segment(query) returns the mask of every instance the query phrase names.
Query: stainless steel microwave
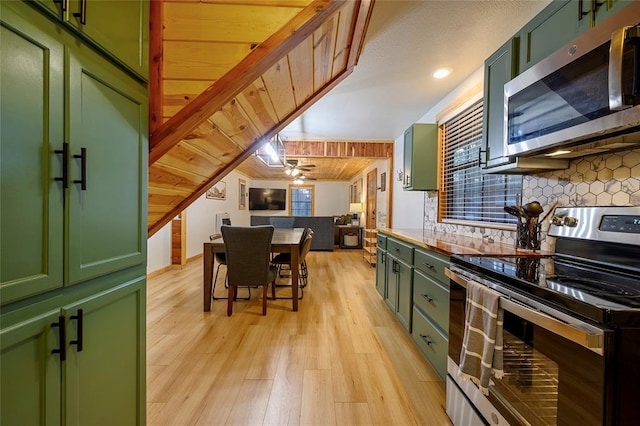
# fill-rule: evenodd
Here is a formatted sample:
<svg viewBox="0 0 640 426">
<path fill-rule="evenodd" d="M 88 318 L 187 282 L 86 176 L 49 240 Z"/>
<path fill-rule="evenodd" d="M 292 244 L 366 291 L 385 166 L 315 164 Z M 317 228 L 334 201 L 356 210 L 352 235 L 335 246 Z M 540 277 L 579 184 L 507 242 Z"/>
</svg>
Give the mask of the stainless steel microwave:
<svg viewBox="0 0 640 426">
<path fill-rule="evenodd" d="M 640 143 L 640 2 L 633 2 L 618 13 L 582 35 L 566 46 L 538 63 L 506 84 L 504 88 L 505 132 L 505 151 L 508 155 L 523 156 L 544 154 L 549 155 L 561 149 L 571 151 L 571 147 L 579 148 L 585 144 L 598 145 L 601 151 L 634 146 Z"/>
</svg>

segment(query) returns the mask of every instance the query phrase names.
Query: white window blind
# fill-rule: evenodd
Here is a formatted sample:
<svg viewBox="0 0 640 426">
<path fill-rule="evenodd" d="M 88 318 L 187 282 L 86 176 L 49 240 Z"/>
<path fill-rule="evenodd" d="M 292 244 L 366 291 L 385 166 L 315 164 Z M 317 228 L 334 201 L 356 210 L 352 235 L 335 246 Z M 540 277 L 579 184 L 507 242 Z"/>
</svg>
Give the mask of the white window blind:
<svg viewBox="0 0 640 426">
<path fill-rule="evenodd" d="M 442 220 L 500 223 L 516 223 L 515 217 L 505 214 L 503 207 L 508 204 L 514 205 L 516 195 L 522 191 L 522 177 L 513 175 L 491 175 L 483 173 L 480 165 L 482 142 L 483 104 L 482 99 L 441 125 L 443 167 L 442 172 L 442 182 L 439 203 L 440 216 Z"/>
</svg>

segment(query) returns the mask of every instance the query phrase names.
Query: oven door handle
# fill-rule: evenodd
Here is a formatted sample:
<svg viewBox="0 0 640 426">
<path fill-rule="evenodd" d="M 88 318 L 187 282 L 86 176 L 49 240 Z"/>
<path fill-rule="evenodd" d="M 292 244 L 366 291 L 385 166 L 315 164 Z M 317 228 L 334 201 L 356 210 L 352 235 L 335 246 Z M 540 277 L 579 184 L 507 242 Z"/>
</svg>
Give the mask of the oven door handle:
<svg viewBox="0 0 640 426">
<path fill-rule="evenodd" d="M 604 332 L 603 330 L 580 321 L 580 324 L 569 324 L 525 305 L 521 302 L 502 296 L 500 298 L 500 306 L 505 310 L 540 327 L 564 338 L 580 345 L 598 354 L 603 355 L 604 349 Z M 445 273 L 452 281 L 466 288 L 468 280 L 464 277 L 446 268 Z"/>
</svg>

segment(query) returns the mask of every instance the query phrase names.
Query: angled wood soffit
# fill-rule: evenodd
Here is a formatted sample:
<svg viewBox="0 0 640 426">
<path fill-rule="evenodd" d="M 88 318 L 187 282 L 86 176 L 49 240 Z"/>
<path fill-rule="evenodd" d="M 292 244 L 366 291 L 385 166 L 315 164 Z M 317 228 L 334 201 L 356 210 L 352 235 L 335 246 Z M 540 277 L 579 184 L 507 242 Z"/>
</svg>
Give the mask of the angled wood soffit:
<svg viewBox="0 0 640 426">
<path fill-rule="evenodd" d="M 373 7 L 374 0 L 314 0 L 290 21 L 254 49 L 234 67 L 164 123 L 155 129 L 150 136 L 148 214 L 148 235 L 152 235 L 252 154 L 262 141 L 271 137 L 291 122 L 352 72 L 357 62 Z"/>
</svg>

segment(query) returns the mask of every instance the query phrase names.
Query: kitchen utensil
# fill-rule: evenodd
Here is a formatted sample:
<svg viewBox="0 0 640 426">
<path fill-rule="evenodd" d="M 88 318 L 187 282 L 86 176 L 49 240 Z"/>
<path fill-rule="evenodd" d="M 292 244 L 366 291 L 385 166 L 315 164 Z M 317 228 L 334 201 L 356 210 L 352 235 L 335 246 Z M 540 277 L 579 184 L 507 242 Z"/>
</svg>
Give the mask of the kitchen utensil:
<svg viewBox="0 0 640 426">
<path fill-rule="evenodd" d="M 515 206 L 504 206 L 504 211 L 511 215 L 516 216 L 519 220 L 520 221 L 521 220 L 523 216 L 521 210 L 519 209 Z"/>
<path fill-rule="evenodd" d="M 524 212 L 528 218 L 537 218 L 544 210 L 540 203 L 537 201 L 533 201 L 531 202 L 523 205 L 522 208 Z"/>
<path fill-rule="evenodd" d="M 548 217 L 555 209 L 556 205 L 557 207 L 558 202 L 556 201 L 549 209 L 545 215 L 544 215 L 540 221 L 540 223 L 543 223 Z"/>
</svg>

